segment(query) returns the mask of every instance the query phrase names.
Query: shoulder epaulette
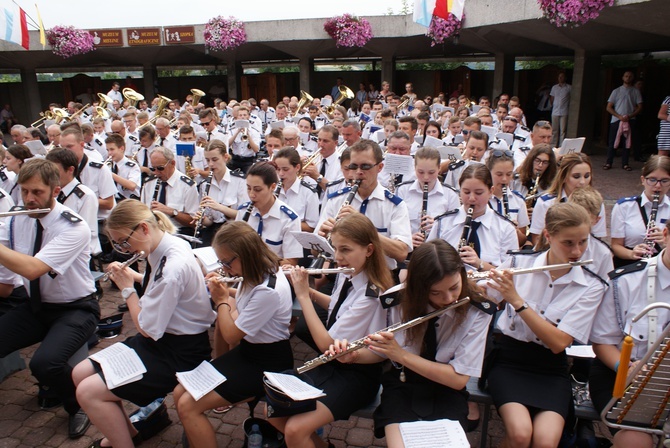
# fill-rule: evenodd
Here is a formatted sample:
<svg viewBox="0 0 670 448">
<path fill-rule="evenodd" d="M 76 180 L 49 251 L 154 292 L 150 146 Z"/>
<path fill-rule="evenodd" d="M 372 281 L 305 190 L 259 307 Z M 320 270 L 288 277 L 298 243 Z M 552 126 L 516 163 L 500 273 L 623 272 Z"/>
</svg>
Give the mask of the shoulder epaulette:
<svg viewBox="0 0 670 448">
<path fill-rule="evenodd" d="M 349 186 L 346 187 L 329 194 L 327 199 L 331 199 L 341 195 L 349 192 L 350 190 L 351 192 L 351 187 Z"/>
<path fill-rule="evenodd" d="M 398 205 L 402 202 L 402 199 L 394 194 L 387 190 L 384 190 L 384 194 L 386 198 L 386 199 L 390 200 L 393 204 L 397 206 Z"/>
<path fill-rule="evenodd" d="M 163 274 L 163 269 L 165 265 L 167 260 L 167 256 L 163 256 L 160 261 L 155 273 L 154 280 L 155 281 L 156 281 L 162 278 Z"/>
<path fill-rule="evenodd" d="M 619 204 L 627 202 L 634 201 L 638 198 L 637 196 L 633 196 L 631 197 L 624 197 L 617 200 L 616 204 Z"/>
<path fill-rule="evenodd" d="M 514 226 L 516 229 L 516 225 L 513 221 L 497 211 L 492 209 L 496 216 L 500 218 Z"/>
<path fill-rule="evenodd" d="M 396 185 L 396 187 L 400 187 L 401 186 L 410 184 L 414 182 L 414 180 L 407 180 L 409 181 L 405 181 L 400 183 Z"/>
<path fill-rule="evenodd" d="M 136 165 L 135 162 L 129 160 L 129 161 L 126 162 L 125 165 L 130 167 L 134 167 Z"/>
<path fill-rule="evenodd" d="M 446 183 L 442 183 L 442 186 L 451 190 L 455 193 L 458 194 L 460 194 L 460 190 Z"/>
<path fill-rule="evenodd" d="M 246 178 L 246 173 L 240 169 L 239 168 L 231 172 L 231 176 L 233 176 L 241 178 Z"/>
<path fill-rule="evenodd" d="M 294 220 L 298 217 L 296 213 L 287 206 L 283 205 L 281 207 L 280 205 L 280 210 L 284 213 L 292 219 L 290 220 Z"/>
<path fill-rule="evenodd" d="M 530 128 L 526 127 L 528 126 L 521 125 L 520 128 L 525 131 L 527 132 L 531 132 Z"/>
<path fill-rule="evenodd" d="M 486 300 L 478 301 L 474 301 L 470 300 L 470 305 L 487 314 L 492 315 L 496 313 L 497 309 L 497 305 L 493 302 Z"/>
<path fill-rule="evenodd" d="M 102 163 L 91 161 L 90 163 L 89 161 L 89 166 L 93 167 L 94 168 L 100 169 L 105 165 Z"/>
<path fill-rule="evenodd" d="M 267 286 L 271 289 L 275 289 L 277 279 L 275 274 L 273 273 L 268 276 Z"/>
<path fill-rule="evenodd" d="M 239 210 L 244 209 L 248 207 L 250 203 L 250 201 L 249 201 L 245 203 L 244 203 L 240 205 L 239 205 L 237 209 Z"/>
<path fill-rule="evenodd" d="M 0 193 L 0 199 L 4 198 L 5 196 L 5 192 L 4 194 L 1 190 Z"/>
<path fill-rule="evenodd" d="M 540 195 L 540 199 L 544 201 L 546 201 L 551 200 L 556 198 L 558 196 L 551 194 L 545 194 L 541 196 Z"/>
<path fill-rule="evenodd" d="M 315 185 L 309 183 L 303 179 L 302 181 L 301 179 L 301 185 L 307 188 L 311 191 L 315 193 L 317 193 L 317 189 Z"/>
<path fill-rule="evenodd" d="M 3 169 L 1 172 L 0 170 L 0 180 L 5 181 L 9 178 L 8 177 L 4 171 Z"/>
<path fill-rule="evenodd" d="M 369 297 L 378 298 L 381 292 L 380 288 L 372 282 L 368 282 L 368 284 L 366 290 L 366 297 Z"/>
<path fill-rule="evenodd" d="M 460 160 L 449 164 L 448 169 L 450 171 L 452 171 L 465 165 L 466 162 L 464 160 Z"/>
<path fill-rule="evenodd" d="M 314 135 L 310 135 L 309 138 L 311 141 L 318 142 L 318 136 Z"/>
<path fill-rule="evenodd" d="M 444 213 L 439 215 L 434 218 L 434 220 L 438 220 L 451 215 L 458 213 L 459 209 L 458 208 L 453 210 L 452 210 L 444 212 Z"/>
<path fill-rule="evenodd" d="M 379 297 L 382 308 L 386 309 L 394 307 L 401 303 L 401 293 L 404 288 L 404 284 L 400 284 L 393 287 L 379 295 Z"/>
<path fill-rule="evenodd" d="M 71 212 L 67 210 L 66 210 L 61 213 L 61 216 L 70 222 L 75 223 L 80 222 L 83 220 Z"/>
<path fill-rule="evenodd" d="M 85 194 L 85 193 L 80 187 L 80 185 L 77 185 L 73 190 L 73 192 L 77 197 L 81 199 Z"/>
<path fill-rule="evenodd" d="M 612 251 L 612 249 L 610 245 L 606 242 L 592 233 L 590 235 L 592 239 L 593 239 L 599 242 L 607 247 L 609 251 Z"/>
<path fill-rule="evenodd" d="M 648 264 L 644 261 L 637 261 L 637 262 L 618 268 L 608 273 L 608 277 L 612 280 L 626 274 L 639 271 L 645 269 Z"/>
<path fill-rule="evenodd" d="M 128 137 L 130 140 L 136 143 L 139 142 L 138 138 L 133 135 L 130 135 L 129 133 Z"/>
<path fill-rule="evenodd" d="M 340 179 L 335 180 L 327 183 L 326 188 L 336 185 L 341 183 L 346 180 L 344 178 L 340 178 Z"/>
<path fill-rule="evenodd" d="M 526 152 L 530 150 L 531 148 L 527 146 L 525 146 L 518 148 L 518 149 L 524 152 Z"/>
<path fill-rule="evenodd" d="M 512 190 L 512 193 L 520 198 L 525 200 L 525 196 L 523 195 L 519 192 L 515 190 Z"/>
<path fill-rule="evenodd" d="M 97 138 L 95 140 L 96 144 L 102 147 L 103 146 L 104 146 L 102 141 Z"/>
<path fill-rule="evenodd" d="M 514 134 L 513 137 L 514 140 L 525 141 L 526 139 L 527 138 L 516 134 Z"/>
<path fill-rule="evenodd" d="M 17 205 L 13 206 L 8 210 L 11 212 L 16 211 L 20 211 L 25 210 L 27 209 L 23 206 Z"/>
<path fill-rule="evenodd" d="M 604 285 L 607 287 L 609 287 L 609 286 L 608 282 L 601 277 L 596 273 L 585 266 L 581 266 L 584 271 L 590 274 L 598 280 Z"/>
<path fill-rule="evenodd" d="M 187 185 L 192 186 L 195 184 L 195 181 L 187 176 L 186 177 L 185 175 L 180 177 L 180 180 L 187 184 Z"/>
</svg>

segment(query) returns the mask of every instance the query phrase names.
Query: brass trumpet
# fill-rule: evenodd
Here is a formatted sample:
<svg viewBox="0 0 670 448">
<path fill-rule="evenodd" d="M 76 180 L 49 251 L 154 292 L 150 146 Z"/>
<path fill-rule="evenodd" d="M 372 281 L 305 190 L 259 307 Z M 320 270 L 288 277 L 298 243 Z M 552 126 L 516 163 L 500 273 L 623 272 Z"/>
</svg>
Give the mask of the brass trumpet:
<svg viewBox="0 0 670 448">
<path fill-rule="evenodd" d="M 130 107 L 135 107 L 138 102 L 144 100 L 144 96 L 140 94 L 134 90 L 130 88 L 127 87 L 122 90 L 123 97 L 129 102 Z"/>
<path fill-rule="evenodd" d="M 322 157 L 320 151 L 321 153 L 321 148 L 319 148 L 312 154 L 308 157 L 302 165 L 300 175 L 297 177 L 301 180 L 303 179 L 304 175 L 304 171 L 307 167 L 311 165 L 315 165 L 319 162 L 321 161 Z"/>
<path fill-rule="evenodd" d="M 334 103 L 326 108 L 326 115 L 332 115 L 332 114 L 336 107 L 348 99 L 353 99 L 355 96 L 354 92 L 346 86 L 342 85 L 338 87 L 338 89 L 340 94 L 337 99 Z"/>
</svg>

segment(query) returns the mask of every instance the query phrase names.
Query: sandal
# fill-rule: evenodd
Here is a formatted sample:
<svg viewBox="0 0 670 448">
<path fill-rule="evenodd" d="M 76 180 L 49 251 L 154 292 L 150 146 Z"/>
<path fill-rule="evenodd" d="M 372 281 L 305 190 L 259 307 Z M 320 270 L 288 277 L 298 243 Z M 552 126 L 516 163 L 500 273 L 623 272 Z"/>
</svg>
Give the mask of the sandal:
<svg viewBox="0 0 670 448">
<path fill-rule="evenodd" d="M 628 171 L 632 171 L 632 167 L 631 167 L 628 165 L 624 165 L 622 168 L 623 170 Z"/>
<path fill-rule="evenodd" d="M 608 170 L 612 168 L 612 165 L 608 163 L 607 163 L 603 165 L 602 169 L 604 170 Z"/>
<path fill-rule="evenodd" d="M 227 413 L 229 411 L 235 406 L 231 405 L 230 406 L 220 407 L 214 408 L 213 411 L 214 413 L 221 414 Z"/>
</svg>

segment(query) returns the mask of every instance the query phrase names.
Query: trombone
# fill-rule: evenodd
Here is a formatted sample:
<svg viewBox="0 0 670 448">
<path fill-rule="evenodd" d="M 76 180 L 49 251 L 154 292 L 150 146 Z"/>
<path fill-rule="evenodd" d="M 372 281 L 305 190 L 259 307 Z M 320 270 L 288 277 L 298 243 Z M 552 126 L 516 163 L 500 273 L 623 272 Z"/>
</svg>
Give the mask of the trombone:
<svg viewBox="0 0 670 448">
<path fill-rule="evenodd" d="M 146 126 L 155 124 L 156 120 L 162 117 L 165 110 L 167 106 L 172 100 L 169 98 L 162 95 L 157 95 L 159 100 L 154 116 L 145 123 L 136 129 L 140 130 L 146 127 Z"/>
<path fill-rule="evenodd" d="M 42 117 L 33 122 L 29 127 L 33 127 L 37 128 L 43 125 L 45 120 L 53 120 L 55 119 L 55 115 L 51 110 L 47 110 L 39 113 L 40 117 Z"/>
<path fill-rule="evenodd" d="M 69 121 L 73 120 L 78 117 L 78 115 L 82 114 L 84 111 L 90 107 L 90 103 L 85 104 L 83 107 L 76 111 L 71 115 L 69 117 Z"/>
<path fill-rule="evenodd" d="M 340 94 L 333 104 L 332 104 L 326 108 L 326 114 L 331 116 L 336 107 L 341 104 L 346 100 L 355 98 L 354 92 L 346 86 L 342 85 L 338 88 Z"/>
</svg>

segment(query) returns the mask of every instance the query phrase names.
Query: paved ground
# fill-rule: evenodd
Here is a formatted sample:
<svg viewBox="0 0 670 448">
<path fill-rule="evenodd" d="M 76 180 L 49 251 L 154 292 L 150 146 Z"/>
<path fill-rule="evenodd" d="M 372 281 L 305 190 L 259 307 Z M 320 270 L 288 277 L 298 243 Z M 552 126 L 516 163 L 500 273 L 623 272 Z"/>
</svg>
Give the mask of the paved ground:
<svg viewBox="0 0 670 448">
<path fill-rule="evenodd" d="M 67 439 L 66 414 L 61 408 L 42 412 L 37 405 L 37 385 L 28 370 L 24 369 L 11 375 L 0 384 L 0 448 L 19 447 L 85 447 L 101 436 L 96 427 L 91 427 L 83 438 L 74 441 Z M 639 193 L 640 163 L 634 163 L 635 172 L 626 172 L 617 167 L 607 172 L 600 170 L 605 158 L 597 156 L 592 158 L 594 163 L 594 184 L 603 195 L 606 201 L 608 216 L 612 206 L 618 198 Z M 324 428 L 324 433 L 337 448 L 352 447 L 384 447 L 386 441 L 374 438 L 371 430 L 372 422 L 368 419 L 353 417 L 347 421 L 336 422 Z M 210 413 L 210 420 L 216 429 L 220 447 L 230 447 L 239 448 L 243 446 L 243 433 L 241 424 L 248 415 L 247 406 L 239 406 L 222 416 Z M 180 440 L 182 432 L 170 395 L 167 401 L 173 424 L 161 433 L 143 444 L 143 446 L 164 448 L 181 447 Z M 103 317 L 116 314 L 116 306 L 121 302 L 120 293 L 105 286 L 101 305 Z M 489 446 L 498 446 L 504 433 L 503 424 L 495 412 L 488 431 Z M 294 338 L 293 343 L 297 365 L 315 356 L 308 347 Z M 135 333 L 132 322 L 125 316 L 122 337 L 129 336 Z M 467 435 L 473 446 L 478 446 L 482 434 L 475 432 Z M 21 351 L 22 356 L 28 361 L 32 355 L 35 347 L 30 347 Z M 103 340 L 95 351 L 121 339 Z M 136 408 L 128 404 L 127 408 L 130 412 Z"/>
</svg>

